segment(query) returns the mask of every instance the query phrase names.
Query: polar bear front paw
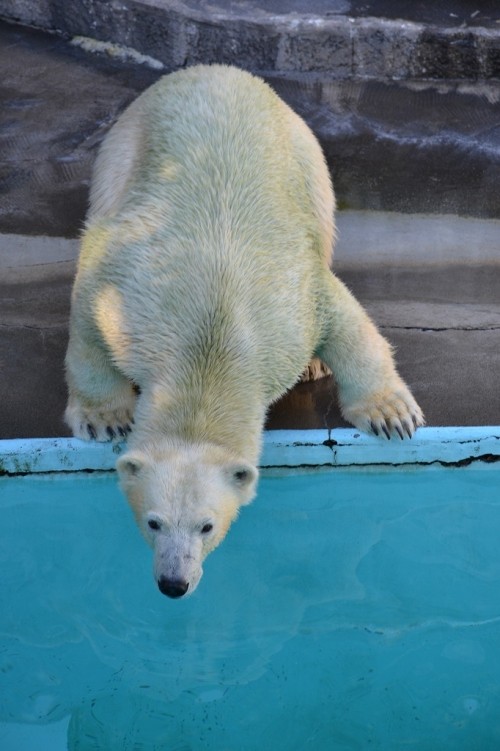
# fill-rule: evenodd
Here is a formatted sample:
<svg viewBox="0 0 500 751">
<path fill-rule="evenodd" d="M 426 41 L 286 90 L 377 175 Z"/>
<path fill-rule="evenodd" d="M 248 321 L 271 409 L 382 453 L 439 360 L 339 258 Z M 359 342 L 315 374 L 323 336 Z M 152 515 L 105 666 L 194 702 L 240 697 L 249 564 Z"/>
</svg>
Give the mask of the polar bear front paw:
<svg viewBox="0 0 500 751">
<path fill-rule="evenodd" d="M 403 440 L 407 435 L 410 439 L 417 428 L 425 424 L 425 420 L 422 411 L 409 390 L 403 382 L 394 389 L 387 388 L 351 403 L 346 400 L 341 406 L 343 417 L 359 429 L 377 436 L 384 436 L 389 439 L 396 434 Z"/>
<path fill-rule="evenodd" d="M 65 413 L 65 420 L 75 437 L 85 440 L 94 440 L 104 442 L 124 439 L 131 432 L 134 421 L 132 410 L 129 406 L 123 406 L 113 409 L 109 409 L 96 407 L 88 408 L 74 400 L 69 403 Z"/>
</svg>

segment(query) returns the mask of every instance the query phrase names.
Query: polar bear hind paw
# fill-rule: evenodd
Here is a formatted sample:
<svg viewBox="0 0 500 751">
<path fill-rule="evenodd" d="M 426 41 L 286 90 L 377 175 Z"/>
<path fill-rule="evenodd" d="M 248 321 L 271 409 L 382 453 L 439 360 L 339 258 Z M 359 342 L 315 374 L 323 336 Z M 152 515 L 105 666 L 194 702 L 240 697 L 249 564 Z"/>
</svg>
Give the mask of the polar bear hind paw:
<svg viewBox="0 0 500 751">
<path fill-rule="evenodd" d="M 308 382 L 321 379 L 332 374 L 332 370 L 318 358 L 313 358 L 310 362 L 305 370 L 300 377 L 299 382 Z"/>
<path fill-rule="evenodd" d="M 66 422 L 71 429 L 74 436 L 83 440 L 95 440 L 101 442 L 106 442 L 125 439 L 132 429 L 134 422 L 132 411 L 125 407 L 113 409 L 87 408 L 77 404 L 72 404 L 66 409 L 65 418 Z"/>
<path fill-rule="evenodd" d="M 393 391 L 388 389 L 352 403 L 342 405 L 342 413 L 345 419 L 364 432 L 389 439 L 396 435 L 403 440 L 406 436 L 411 438 L 417 428 L 424 425 L 425 421 L 422 411 L 408 389 L 404 386 Z"/>
</svg>

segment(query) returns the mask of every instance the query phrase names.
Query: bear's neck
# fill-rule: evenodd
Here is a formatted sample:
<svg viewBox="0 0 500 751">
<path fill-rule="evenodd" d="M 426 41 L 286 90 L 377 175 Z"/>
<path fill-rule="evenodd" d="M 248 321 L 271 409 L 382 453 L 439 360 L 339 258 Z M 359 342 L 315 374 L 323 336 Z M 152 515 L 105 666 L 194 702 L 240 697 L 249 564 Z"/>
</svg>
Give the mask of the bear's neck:
<svg viewBox="0 0 500 751">
<path fill-rule="evenodd" d="M 144 390 L 139 397 L 135 417 L 134 429 L 128 444 L 138 446 L 166 438 L 170 440 L 191 443 L 212 443 L 225 447 L 231 452 L 256 465 L 260 454 L 266 408 L 264 402 L 255 395 L 255 388 L 246 390 L 241 388 L 241 382 L 233 388 L 227 381 L 216 388 L 203 388 L 179 389 L 176 393 L 159 385 Z"/>
</svg>

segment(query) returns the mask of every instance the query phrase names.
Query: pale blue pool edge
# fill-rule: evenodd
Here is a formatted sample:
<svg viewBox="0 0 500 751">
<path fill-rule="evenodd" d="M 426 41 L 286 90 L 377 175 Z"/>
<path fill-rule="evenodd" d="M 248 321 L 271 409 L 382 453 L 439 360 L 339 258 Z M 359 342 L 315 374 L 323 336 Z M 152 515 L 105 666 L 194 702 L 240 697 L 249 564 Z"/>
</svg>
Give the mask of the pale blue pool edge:
<svg viewBox="0 0 500 751">
<path fill-rule="evenodd" d="M 390 441 L 366 435 L 354 429 L 265 431 L 260 466 L 264 468 L 325 467 L 337 467 L 379 465 L 427 465 L 435 463 L 450 465 L 481 461 L 486 462 L 500 461 L 500 426 L 479 426 L 475 427 L 432 427 L 420 428 L 412 439 L 401 440 L 394 438 Z M 0 439 L 0 474 L 10 475 L 52 472 L 109 471 L 114 469 L 117 458 L 126 448 L 126 443 L 97 443 L 68 438 Z"/>
</svg>

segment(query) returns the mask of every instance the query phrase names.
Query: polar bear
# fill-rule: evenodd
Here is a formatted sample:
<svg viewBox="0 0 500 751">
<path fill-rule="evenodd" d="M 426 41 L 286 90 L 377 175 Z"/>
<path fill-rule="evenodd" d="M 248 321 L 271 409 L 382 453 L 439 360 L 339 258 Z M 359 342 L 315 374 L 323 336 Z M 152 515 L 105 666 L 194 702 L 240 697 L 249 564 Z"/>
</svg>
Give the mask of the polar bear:
<svg viewBox="0 0 500 751">
<path fill-rule="evenodd" d="M 330 270 L 334 233 L 334 196 L 329 175 L 319 144 L 305 123 L 260 79 L 231 66 L 198 66 L 166 75 L 133 102 L 109 132 L 98 154 L 91 188 L 90 205 L 73 292 L 66 368 L 69 397 L 65 417 L 75 436 L 86 439 L 108 440 L 129 435 L 127 452 L 116 463 L 122 485 L 144 535 L 154 549 L 154 573 L 161 592 L 173 598 L 192 593 L 201 579 L 203 559 L 224 537 L 240 507 L 254 497 L 266 408 L 297 381 L 312 358 L 317 357 L 334 372 L 343 416 L 357 428 L 382 436 L 410 436 L 423 421 L 421 410 L 395 368 L 391 348 L 354 297 Z"/>
</svg>

